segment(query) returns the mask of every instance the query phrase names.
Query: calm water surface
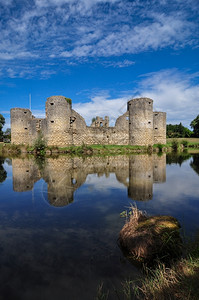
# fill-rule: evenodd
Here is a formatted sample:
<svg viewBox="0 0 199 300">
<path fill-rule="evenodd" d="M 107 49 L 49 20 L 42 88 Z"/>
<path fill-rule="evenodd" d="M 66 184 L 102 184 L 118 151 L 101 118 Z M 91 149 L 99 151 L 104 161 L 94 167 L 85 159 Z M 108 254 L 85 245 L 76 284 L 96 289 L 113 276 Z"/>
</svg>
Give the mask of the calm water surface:
<svg viewBox="0 0 199 300">
<path fill-rule="evenodd" d="M 117 299 L 114 289 L 121 290 L 121 282 L 129 278 L 135 278 L 139 275 L 139 271 L 125 259 L 117 244 L 118 234 L 125 221 L 119 214 L 134 203 L 141 209 L 152 215 L 162 214 L 176 217 L 179 221 L 186 236 L 194 236 L 199 228 L 199 155 L 188 155 L 167 155 L 141 155 L 106 157 L 72 158 L 64 156 L 42 160 L 31 158 L 14 158 L 10 159 L 0 158 L 0 287 L 0 299 L 29 300 L 95 299 L 98 285 L 103 282 L 105 288 L 113 291 L 109 299 Z"/>
</svg>

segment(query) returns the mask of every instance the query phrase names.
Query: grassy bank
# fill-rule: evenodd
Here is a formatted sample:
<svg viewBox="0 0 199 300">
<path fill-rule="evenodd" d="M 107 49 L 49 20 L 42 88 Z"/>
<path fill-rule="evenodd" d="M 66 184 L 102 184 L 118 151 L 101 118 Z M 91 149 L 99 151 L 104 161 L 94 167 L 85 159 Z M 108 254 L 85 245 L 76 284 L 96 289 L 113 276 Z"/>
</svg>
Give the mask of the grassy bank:
<svg viewBox="0 0 199 300">
<path fill-rule="evenodd" d="M 50 146 L 40 149 L 38 146 L 36 150 L 35 147 L 31 146 L 20 145 L 8 144 L 1 144 L 0 147 L 0 153 L 10 154 L 14 153 L 14 154 L 18 153 L 18 154 L 22 153 L 39 154 L 45 155 L 60 154 L 66 154 L 78 156 L 85 155 L 115 155 L 135 153 L 147 153 L 148 150 L 149 152 L 149 147 L 142 146 L 120 145 L 91 145 L 71 146 L 64 147 Z"/>
<path fill-rule="evenodd" d="M 177 139 L 167 139 L 167 144 L 164 145 L 160 144 L 156 144 L 152 146 L 142 146 L 120 145 L 90 145 L 72 146 L 62 147 L 54 146 L 50 146 L 46 147 L 42 140 L 41 145 L 38 143 L 34 146 L 21 145 L 9 144 L 0 143 L 0 153 L 4 152 L 5 153 L 15 154 L 26 153 L 36 154 L 38 153 L 43 155 L 47 154 L 47 155 L 63 153 L 64 154 L 77 155 L 115 155 L 137 153 L 143 153 L 162 152 L 181 151 L 184 149 L 199 149 L 199 138 L 179 138 Z"/>
<path fill-rule="evenodd" d="M 199 294 L 199 239 L 191 244 L 187 245 L 187 252 L 186 257 L 179 260 L 173 263 L 171 267 L 167 267 L 162 263 L 157 264 L 156 269 L 148 268 L 143 266 L 143 275 L 136 279 L 127 279 L 121 283 L 121 288 L 113 291 L 104 289 L 102 283 L 99 287 L 96 298 L 98 300 L 109 300 L 109 295 L 116 293 L 115 294 L 115 299 L 124 300 L 185 300 L 199 300 Z"/>
<path fill-rule="evenodd" d="M 58 148 L 58 152 L 59 151 L 63 153 L 76 154 L 86 154 L 101 155 L 99 154 L 108 155 L 108 154 L 115 155 L 122 154 L 147 152 L 148 148 L 149 147 L 141 146 L 121 145 L 84 145 L 80 146 L 74 146 L 70 147 Z"/>
<path fill-rule="evenodd" d="M 167 146 L 172 146 L 173 141 L 176 141 L 180 146 L 180 144 L 184 145 L 188 148 L 199 148 L 199 138 L 174 138 L 176 139 L 171 138 L 167 138 Z"/>
<path fill-rule="evenodd" d="M 177 299 L 181 300 L 185 299 L 190 300 L 199 300 L 199 284 L 198 286 L 199 278 L 199 241 L 195 241 L 191 246 L 191 248 L 189 244 L 187 247 L 187 253 L 186 257 L 175 263 L 169 268 L 168 268 L 163 264 L 160 263 L 156 269 L 145 269 L 146 274 L 145 278 L 140 280 L 140 282 L 131 282 L 131 296 L 136 295 L 138 300 L 160 300 Z"/>
</svg>

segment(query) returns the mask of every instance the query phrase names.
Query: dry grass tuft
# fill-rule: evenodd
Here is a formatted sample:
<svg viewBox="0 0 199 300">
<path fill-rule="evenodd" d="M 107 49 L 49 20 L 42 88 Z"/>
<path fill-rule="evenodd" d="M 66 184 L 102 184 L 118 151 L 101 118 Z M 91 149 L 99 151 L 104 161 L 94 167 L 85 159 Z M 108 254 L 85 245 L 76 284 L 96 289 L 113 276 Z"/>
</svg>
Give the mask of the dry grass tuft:
<svg viewBox="0 0 199 300">
<path fill-rule="evenodd" d="M 168 216 L 159 216 L 147 217 L 147 215 L 135 207 L 131 207 L 132 213 L 124 226 L 120 232 L 119 239 L 120 245 L 125 254 L 131 259 L 144 262 L 157 258 L 161 259 L 165 258 L 169 259 L 179 255 L 181 252 L 181 241 L 179 231 L 180 226 L 178 222 L 175 218 Z"/>
</svg>

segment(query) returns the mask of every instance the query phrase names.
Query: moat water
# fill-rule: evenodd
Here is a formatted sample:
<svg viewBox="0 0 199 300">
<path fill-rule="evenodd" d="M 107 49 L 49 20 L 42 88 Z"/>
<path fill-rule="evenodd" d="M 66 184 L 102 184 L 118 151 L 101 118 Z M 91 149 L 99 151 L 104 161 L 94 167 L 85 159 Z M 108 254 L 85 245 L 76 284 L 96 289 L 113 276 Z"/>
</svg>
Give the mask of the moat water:
<svg viewBox="0 0 199 300">
<path fill-rule="evenodd" d="M 123 299 L 120 293 L 122 289 L 122 283 L 127 279 L 136 279 L 140 272 L 136 267 L 129 263 L 122 253 L 117 242 L 119 232 L 126 220 L 120 217 L 120 213 L 125 210 L 132 204 L 136 204 L 139 209 L 144 210 L 150 215 L 170 215 L 176 217 L 182 226 L 182 235 L 193 238 L 199 229 L 199 154 L 164 155 L 160 156 L 155 155 L 144 155 L 104 157 L 73 158 L 66 156 L 60 156 L 56 158 L 37 159 L 24 157 L 20 158 L 0 158 L 0 288 L 0 299 L 28 300 L 75 299 L 96 299 L 98 286 L 103 283 L 104 290 L 109 290 L 109 299 Z"/>
</svg>

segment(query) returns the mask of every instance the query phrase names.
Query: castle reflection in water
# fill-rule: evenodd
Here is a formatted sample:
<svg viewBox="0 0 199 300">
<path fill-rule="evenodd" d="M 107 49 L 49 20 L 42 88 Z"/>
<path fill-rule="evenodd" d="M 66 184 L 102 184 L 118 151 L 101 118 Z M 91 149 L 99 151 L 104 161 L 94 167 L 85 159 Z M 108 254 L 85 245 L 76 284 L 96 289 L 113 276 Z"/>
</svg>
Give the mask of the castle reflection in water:
<svg viewBox="0 0 199 300">
<path fill-rule="evenodd" d="M 43 178 L 48 186 L 48 200 L 51 205 L 58 207 L 65 206 L 72 202 L 75 190 L 85 183 L 88 174 L 96 174 L 100 176 L 104 175 L 108 177 L 110 173 L 115 173 L 117 180 L 125 186 L 128 190 L 128 195 L 132 200 L 145 201 L 152 199 L 153 195 L 153 183 L 162 183 L 166 181 L 166 153 L 159 156 L 155 154 L 151 155 L 140 155 L 124 156 L 96 157 L 85 157 L 87 158 L 77 157 L 59 156 L 58 158 L 46 157 L 42 164 L 33 158 L 12 158 L 13 174 L 13 187 L 14 191 L 19 192 L 28 191 L 33 189 L 34 185 L 39 179 Z"/>
</svg>

